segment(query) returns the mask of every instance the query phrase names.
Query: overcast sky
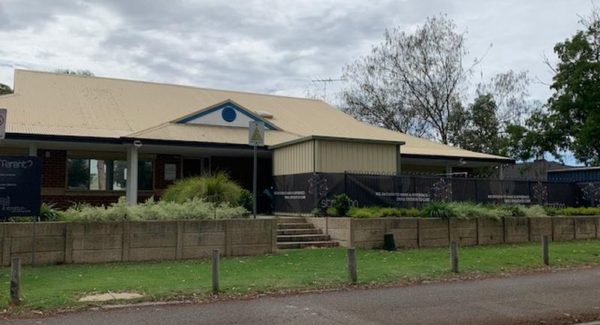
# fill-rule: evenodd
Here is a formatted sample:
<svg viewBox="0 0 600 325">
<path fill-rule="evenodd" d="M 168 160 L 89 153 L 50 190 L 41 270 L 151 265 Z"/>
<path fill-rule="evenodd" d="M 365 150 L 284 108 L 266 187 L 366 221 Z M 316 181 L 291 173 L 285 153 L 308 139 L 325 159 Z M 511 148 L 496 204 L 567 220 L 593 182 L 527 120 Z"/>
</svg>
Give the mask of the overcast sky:
<svg viewBox="0 0 600 325">
<path fill-rule="evenodd" d="M 578 14 L 588 14 L 593 4 L 588 0 L 428 0 L 380 1 L 353 0 L 279 1 L 220 0 L 216 1 L 112 0 L 98 1 L 56 0 L 0 0 L 0 82 L 12 85 L 13 68 L 52 70 L 59 68 L 86 69 L 100 76 L 185 84 L 207 87 L 303 96 L 311 86 L 311 79 L 339 77 L 343 66 L 369 51 L 371 45 L 379 42 L 385 29 L 397 26 L 409 29 L 438 13 L 447 13 L 467 35 L 471 59 L 486 55 L 479 69 L 485 78 L 507 70 L 529 70 L 532 76 L 546 82 L 551 80 L 552 75 L 542 62 L 544 54 L 554 59 L 552 51 L 554 44 L 572 35 L 578 28 Z M 531 86 L 531 97 L 545 100 L 550 93 L 546 85 L 539 83 Z M 479 72 L 474 78 L 479 81 Z"/>
</svg>

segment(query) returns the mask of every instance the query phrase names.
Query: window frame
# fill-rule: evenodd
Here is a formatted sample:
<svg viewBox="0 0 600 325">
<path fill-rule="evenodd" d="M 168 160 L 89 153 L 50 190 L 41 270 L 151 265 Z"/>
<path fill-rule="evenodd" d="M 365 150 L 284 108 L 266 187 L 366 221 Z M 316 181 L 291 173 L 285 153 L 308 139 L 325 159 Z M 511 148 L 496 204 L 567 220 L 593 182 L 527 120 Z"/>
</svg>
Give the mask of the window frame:
<svg viewBox="0 0 600 325">
<path fill-rule="evenodd" d="M 69 165 L 68 161 L 71 159 L 84 159 L 89 161 L 94 160 L 100 160 L 127 161 L 125 153 L 111 152 L 102 152 L 98 153 L 92 152 L 75 152 L 67 151 L 64 167 L 65 171 L 65 180 L 64 185 L 65 193 L 74 194 L 79 194 L 92 195 L 96 194 L 100 195 L 107 194 L 123 194 L 127 191 L 125 189 L 113 190 L 77 189 L 73 189 L 69 188 Z M 143 154 L 138 157 L 138 164 L 142 161 L 150 161 L 152 164 L 152 180 L 151 189 L 147 189 L 143 190 L 138 188 L 138 193 L 154 193 L 156 189 L 156 155 Z M 139 182 L 139 171 L 138 169 L 138 184 Z"/>
</svg>

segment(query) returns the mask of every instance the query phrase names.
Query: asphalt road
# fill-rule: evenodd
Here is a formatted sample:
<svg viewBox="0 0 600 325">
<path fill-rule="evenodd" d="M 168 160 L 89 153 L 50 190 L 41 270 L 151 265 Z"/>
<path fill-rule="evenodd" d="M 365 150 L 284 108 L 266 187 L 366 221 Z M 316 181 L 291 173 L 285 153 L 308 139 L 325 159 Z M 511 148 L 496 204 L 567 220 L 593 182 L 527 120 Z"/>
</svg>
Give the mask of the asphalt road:
<svg viewBox="0 0 600 325">
<path fill-rule="evenodd" d="M 551 324 L 564 315 L 593 314 L 600 315 L 600 268 L 529 275 L 505 278 L 419 285 L 397 288 L 358 290 L 298 295 L 283 297 L 268 297 L 245 301 L 234 301 L 197 305 L 156 306 L 102 311 L 91 311 L 59 315 L 52 318 L 4 321 L 9 324 L 219 324 L 422 324 L 511 324 L 529 320 L 533 323 L 544 320 Z"/>
</svg>

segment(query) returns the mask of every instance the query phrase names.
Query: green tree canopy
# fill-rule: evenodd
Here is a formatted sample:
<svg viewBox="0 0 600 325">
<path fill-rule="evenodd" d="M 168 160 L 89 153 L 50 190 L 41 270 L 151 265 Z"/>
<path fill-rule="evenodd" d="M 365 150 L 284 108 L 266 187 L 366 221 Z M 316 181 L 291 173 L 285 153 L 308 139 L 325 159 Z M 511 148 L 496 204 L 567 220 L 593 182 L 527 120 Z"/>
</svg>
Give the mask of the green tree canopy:
<svg viewBox="0 0 600 325">
<path fill-rule="evenodd" d="M 586 28 L 579 31 L 570 38 L 557 44 L 554 49 L 559 59 L 551 87 L 555 92 L 548 102 L 549 114 L 543 122 L 548 126 L 542 136 L 552 139 L 555 145 L 563 149 L 571 150 L 577 159 L 588 165 L 600 164 L 600 16 L 595 12 L 590 19 L 584 22 Z"/>
<path fill-rule="evenodd" d="M 497 106 L 492 94 L 485 94 L 477 97 L 467 110 L 461 109 L 456 109 L 451 117 L 452 121 L 453 129 L 451 133 L 451 143 L 465 149 L 484 153 L 495 154 L 501 154 L 501 144 L 499 131 L 500 129 L 500 124 L 497 117 Z"/>
<path fill-rule="evenodd" d="M 8 86 L 4 84 L 0 83 L 0 95 L 10 94 L 13 93 L 13 90 Z"/>
</svg>

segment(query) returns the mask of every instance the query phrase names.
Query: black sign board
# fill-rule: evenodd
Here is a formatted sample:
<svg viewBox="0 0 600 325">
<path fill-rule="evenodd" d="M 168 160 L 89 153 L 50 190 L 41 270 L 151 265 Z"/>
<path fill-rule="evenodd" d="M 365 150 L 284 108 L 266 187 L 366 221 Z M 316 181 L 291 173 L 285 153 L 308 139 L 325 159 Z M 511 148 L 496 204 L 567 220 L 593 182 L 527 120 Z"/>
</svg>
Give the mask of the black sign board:
<svg viewBox="0 0 600 325">
<path fill-rule="evenodd" d="M 19 157 L 15 156 L 0 156 L 0 218 L 6 218 L 14 216 L 38 216 L 40 211 L 41 199 L 41 164 L 38 157 L 28 156 Z"/>
</svg>

